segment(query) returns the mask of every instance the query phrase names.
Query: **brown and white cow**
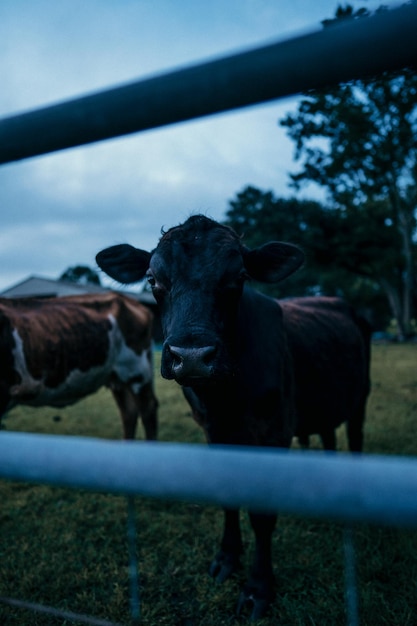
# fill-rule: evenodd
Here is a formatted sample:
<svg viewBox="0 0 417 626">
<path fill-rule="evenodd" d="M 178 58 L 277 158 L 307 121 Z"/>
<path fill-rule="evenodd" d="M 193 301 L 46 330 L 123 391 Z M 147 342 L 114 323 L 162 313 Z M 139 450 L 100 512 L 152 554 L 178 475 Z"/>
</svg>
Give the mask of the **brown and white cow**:
<svg viewBox="0 0 417 626">
<path fill-rule="evenodd" d="M 289 447 L 295 434 L 305 438 L 314 431 L 321 434 L 326 447 L 333 447 L 334 428 L 343 421 L 348 421 L 353 451 L 362 449 L 362 429 L 369 386 L 369 335 L 350 306 L 336 298 L 305 298 L 289 301 L 278 301 L 262 294 L 247 285 L 250 279 L 271 283 L 278 282 L 295 271 L 303 263 L 303 253 L 295 246 L 280 242 L 269 242 L 255 249 L 247 248 L 235 231 L 199 214 L 164 233 L 154 251 L 148 252 L 126 245 L 114 246 L 98 253 L 98 265 L 113 278 L 123 283 L 136 282 L 146 274 L 159 307 L 164 337 L 161 364 L 162 377 L 176 380 L 182 387 L 210 443 Z M 275 594 L 270 544 L 277 516 L 249 512 L 256 541 L 255 556 L 248 581 L 242 591 L 238 605 L 238 612 L 247 603 L 251 605 L 253 618 L 261 617 Z M 225 510 L 225 526 L 220 548 L 210 567 L 210 574 L 221 582 L 237 569 L 242 549 L 238 510 Z"/>
<path fill-rule="evenodd" d="M 157 436 L 157 401 L 154 393 L 152 347 L 152 325 L 153 313 L 134 299 L 112 292 L 101 294 L 89 294 L 43 299 L 0 299 L 0 417 L 16 405 L 63 407 L 74 403 L 104 386 L 110 388 L 120 411 L 124 439 L 134 439 L 138 417 L 141 416 L 147 439 L 152 440 Z"/>
</svg>

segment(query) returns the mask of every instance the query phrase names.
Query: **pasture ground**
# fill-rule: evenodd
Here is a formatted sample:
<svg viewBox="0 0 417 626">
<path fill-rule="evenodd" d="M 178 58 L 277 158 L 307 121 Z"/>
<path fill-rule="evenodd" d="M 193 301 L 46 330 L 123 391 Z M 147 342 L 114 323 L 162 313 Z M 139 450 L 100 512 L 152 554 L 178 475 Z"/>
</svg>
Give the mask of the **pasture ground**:
<svg viewBox="0 0 417 626">
<path fill-rule="evenodd" d="M 129 624 L 129 607 L 126 529 L 127 507 L 123 497 L 0 481 L 0 594 L 91 615 L 125 624 Z M 214 583 L 207 574 L 208 565 L 217 548 L 222 525 L 222 515 L 216 508 L 136 498 L 137 552 L 140 570 L 142 625 L 147 626 L 232 626 L 238 623 L 233 615 L 240 585 L 247 571 L 252 549 L 252 536 L 246 515 L 242 512 L 243 534 L 246 546 L 242 574 L 221 585 Z M 342 529 L 336 524 L 286 516 L 279 518 L 274 541 L 274 564 L 277 583 L 277 599 L 268 617 L 258 623 L 266 626 L 336 626 L 345 624 L 343 578 Z M 359 526 L 355 536 L 358 565 L 360 616 L 362 626 L 414 626 L 417 622 L 417 532 Z M 365 432 L 365 452 L 372 453 L 417 455 L 417 345 L 374 345 L 372 364 L 372 389 Z M 65 410 L 15 408 L 4 422 L 8 430 L 116 438 L 121 437 L 121 426 L 111 394 L 105 389 Z M 158 372 L 156 389 L 160 404 L 160 440 L 199 443 L 204 441 L 176 384 L 161 380 Z M 7 626 L 53 626 L 73 623 L 0 604 L 0 624 Z M 339 449 L 346 450 L 344 429 L 338 433 Z M 160 367 L 157 354 L 155 368 Z M 143 436 L 139 426 L 138 439 Z"/>
</svg>

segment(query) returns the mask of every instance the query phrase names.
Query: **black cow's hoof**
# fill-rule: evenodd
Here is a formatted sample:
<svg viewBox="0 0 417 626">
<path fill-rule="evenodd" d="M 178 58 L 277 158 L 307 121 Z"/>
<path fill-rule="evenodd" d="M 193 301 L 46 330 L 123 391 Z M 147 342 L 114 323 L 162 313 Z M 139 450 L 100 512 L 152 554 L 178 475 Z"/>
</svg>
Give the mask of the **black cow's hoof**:
<svg viewBox="0 0 417 626">
<path fill-rule="evenodd" d="M 247 608 L 250 612 L 249 620 L 252 621 L 258 620 L 264 617 L 270 605 L 271 601 L 265 598 L 256 597 L 255 593 L 249 593 L 243 590 L 240 594 L 236 610 L 236 613 L 239 618 Z"/>
<path fill-rule="evenodd" d="M 228 578 L 237 570 L 239 569 L 240 565 L 239 557 L 229 553 L 221 551 L 215 556 L 210 566 L 209 571 L 210 576 L 214 578 L 218 583 L 222 583 Z"/>
</svg>

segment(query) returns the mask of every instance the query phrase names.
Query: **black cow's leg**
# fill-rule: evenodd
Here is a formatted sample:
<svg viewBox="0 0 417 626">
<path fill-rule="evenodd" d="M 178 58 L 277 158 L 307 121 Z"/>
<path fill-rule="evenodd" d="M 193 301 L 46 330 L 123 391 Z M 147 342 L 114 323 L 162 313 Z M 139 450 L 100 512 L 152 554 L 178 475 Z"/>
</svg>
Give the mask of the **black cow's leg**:
<svg viewBox="0 0 417 626">
<path fill-rule="evenodd" d="M 245 604 L 249 604 L 252 608 L 251 619 L 258 619 L 263 616 L 274 597 L 274 578 L 272 566 L 271 550 L 272 536 L 276 523 L 277 516 L 260 514 L 250 513 L 250 521 L 255 534 L 255 555 L 249 580 L 245 585 L 241 593 L 237 609 L 238 615 L 242 610 Z"/>
<path fill-rule="evenodd" d="M 363 448 L 363 425 L 365 412 L 364 408 L 363 411 L 359 412 L 357 416 L 355 416 L 348 421 L 346 426 L 349 448 L 351 452 L 362 452 Z"/>
<path fill-rule="evenodd" d="M 5 428 L 3 423 L 2 422 L 2 418 L 6 415 L 7 409 L 8 406 L 10 401 L 10 397 L 9 393 L 5 390 L 6 383 L 2 383 L 0 380 L 0 429 L 1 429 Z"/>
<path fill-rule="evenodd" d="M 336 449 L 336 434 L 334 429 L 331 428 L 329 429 L 321 432 L 320 435 L 322 442 L 322 443 L 324 450 L 331 451 L 335 451 Z"/>
<path fill-rule="evenodd" d="M 220 583 L 227 579 L 231 574 L 239 568 L 240 564 L 240 556 L 243 551 L 239 518 L 239 511 L 232 509 L 224 509 L 224 528 L 223 537 L 221 543 L 221 549 L 216 555 L 211 564 L 209 571 L 210 575 Z"/>
<path fill-rule="evenodd" d="M 310 440 L 309 435 L 299 435 L 298 438 L 298 442 L 301 448 L 304 449 L 309 449 Z"/>
</svg>

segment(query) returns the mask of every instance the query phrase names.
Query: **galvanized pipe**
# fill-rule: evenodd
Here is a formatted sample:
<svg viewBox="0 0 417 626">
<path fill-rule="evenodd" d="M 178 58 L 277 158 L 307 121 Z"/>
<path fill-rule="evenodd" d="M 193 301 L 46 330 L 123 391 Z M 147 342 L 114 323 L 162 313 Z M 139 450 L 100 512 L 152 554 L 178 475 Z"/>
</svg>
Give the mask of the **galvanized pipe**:
<svg viewBox="0 0 417 626">
<path fill-rule="evenodd" d="M 367 18 L 347 21 L 315 32 L 220 59 L 182 69 L 97 93 L 0 120 L 0 164 L 196 118 L 272 100 L 311 89 L 324 87 L 347 81 L 417 64 L 417 4 L 387 11 Z"/>
<path fill-rule="evenodd" d="M 401 527 L 417 527 L 417 460 L 399 457 L 355 455 L 336 453 L 287 451 L 278 449 L 139 442 L 123 442 L 75 437 L 1 432 L 0 437 L 0 477 L 6 479 L 120 494 L 194 502 L 223 506 L 249 508 L 256 511 L 285 513 L 329 519 L 348 523 L 362 522 Z"/>
</svg>

